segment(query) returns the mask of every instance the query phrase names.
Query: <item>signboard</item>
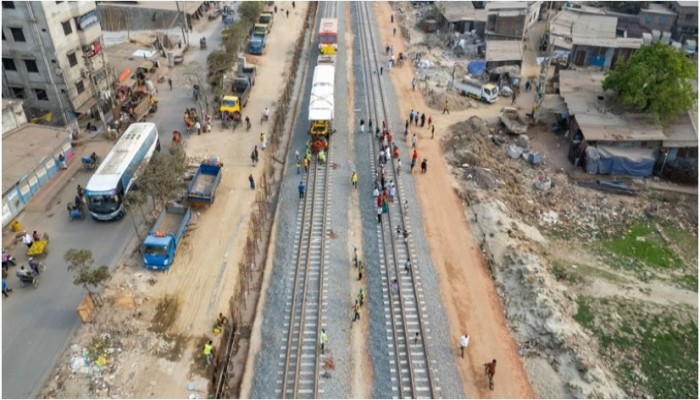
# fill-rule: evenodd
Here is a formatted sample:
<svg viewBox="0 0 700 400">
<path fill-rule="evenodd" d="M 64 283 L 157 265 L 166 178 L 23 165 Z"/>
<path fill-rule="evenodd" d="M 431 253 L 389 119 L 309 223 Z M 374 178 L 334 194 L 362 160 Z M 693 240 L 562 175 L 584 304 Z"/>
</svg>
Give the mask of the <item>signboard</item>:
<svg viewBox="0 0 700 400">
<path fill-rule="evenodd" d="M 79 30 L 85 30 L 90 27 L 94 25 L 99 23 L 99 21 L 95 11 L 93 10 L 77 18 L 76 20 Z"/>
<path fill-rule="evenodd" d="M 102 49 L 102 47 L 101 42 L 98 40 L 93 43 L 87 46 L 83 46 L 83 53 L 89 58 L 91 58 L 101 53 Z"/>
</svg>

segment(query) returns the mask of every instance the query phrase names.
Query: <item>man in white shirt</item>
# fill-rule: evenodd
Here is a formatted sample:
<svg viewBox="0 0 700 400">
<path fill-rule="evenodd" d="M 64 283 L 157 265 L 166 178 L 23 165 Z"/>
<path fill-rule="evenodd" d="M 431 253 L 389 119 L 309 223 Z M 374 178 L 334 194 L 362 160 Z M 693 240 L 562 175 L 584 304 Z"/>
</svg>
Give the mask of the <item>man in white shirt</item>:
<svg viewBox="0 0 700 400">
<path fill-rule="evenodd" d="M 33 243 L 33 239 L 32 237 L 29 233 L 25 233 L 25 234 L 22 239 L 24 244 L 27 245 L 28 248 L 32 248 L 31 247 Z"/>
<path fill-rule="evenodd" d="M 469 337 L 468 333 L 465 333 L 460 339 L 461 358 L 464 358 L 464 352 L 467 347 L 468 347 L 469 341 Z"/>
</svg>

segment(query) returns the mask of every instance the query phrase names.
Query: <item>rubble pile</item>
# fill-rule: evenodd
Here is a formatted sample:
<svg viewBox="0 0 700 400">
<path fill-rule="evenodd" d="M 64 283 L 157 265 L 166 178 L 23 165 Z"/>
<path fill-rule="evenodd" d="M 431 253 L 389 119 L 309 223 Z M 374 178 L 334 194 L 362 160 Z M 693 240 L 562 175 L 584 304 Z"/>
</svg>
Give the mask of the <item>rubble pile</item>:
<svg viewBox="0 0 700 400">
<path fill-rule="evenodd" d="M 447 161 L 454 166 L 459 179 L 465 183 L 465 190 L 460 194 L 470 203 L 497 195 L 519 219 L 544 231 L 562 232 L 591 241 L 599 237 L 608 237 L 620 232 L 631 221 L 650 215 L 679 223 L 687 222 L 691 211 L 680 205 L 673 207 L 652 207 L 653 201 L 648 194 L 641 192 L 635 197 L 627 197 L 600 192 L 578 186 L 574 180 L 559 171 L 552 171 L 543 160 L 537 166 L 525 160 L 525 156 L 511 159 L 508 154 L 512 145 L 527 153 L 529 145 L 526 135 L 515 136 L 501 134 L 497 121 L 486 122 L 474 116 L 467 120 L 452 126 L 450 135 L 441 142 Z M 697 225 L 689 229 L 697 231 Z"/>
</svg>

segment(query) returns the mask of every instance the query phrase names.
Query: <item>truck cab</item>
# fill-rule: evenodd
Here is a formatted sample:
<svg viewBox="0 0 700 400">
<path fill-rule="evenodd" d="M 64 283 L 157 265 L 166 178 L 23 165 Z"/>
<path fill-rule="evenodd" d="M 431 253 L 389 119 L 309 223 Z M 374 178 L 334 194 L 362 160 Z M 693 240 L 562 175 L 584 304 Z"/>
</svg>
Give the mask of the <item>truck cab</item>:
<svg viewBox="0 0 700 400">
<path fill-rule="evenodd" d="M 274 17 L 274 13 L 271 11 L 265 11 L 260 14 L 258 21 L 259 24 L 264 24 L 268 26 L 268 33 L 271 29 L 271 25 L 272 27 Z"/>
<path fill-rule="evenodd" d="M 240 113 L 241 109 L 239 98 L 235 96 L 224 96 L 221 103 L 219 110 L 220 113 L 228 112 L 230 114 L 236 113 L 236 112 Z"/>
<path fill-rule="evenodd" d="M 264 36 L 270 33 L 270 26 L 266 24 L 255 23 L 253 30 L 253 35 L 262 35 Z"/>
<path fill-rule="evenodd" d="M 253 34 L 248 43 L 248 53 L 255 55 L 262 55 L 265 47 L 265 36 L 263 35 Z"/>
<path fill-rule="evenodd" d="M 153 235 L 149 235 L 144 242 L 144 262 L 149 268 L 156 269 L 166 269 L 174 257 L 176 245 L 175 239 L 170 235 L 161 232 L 157 232 Z"/>
</svg>

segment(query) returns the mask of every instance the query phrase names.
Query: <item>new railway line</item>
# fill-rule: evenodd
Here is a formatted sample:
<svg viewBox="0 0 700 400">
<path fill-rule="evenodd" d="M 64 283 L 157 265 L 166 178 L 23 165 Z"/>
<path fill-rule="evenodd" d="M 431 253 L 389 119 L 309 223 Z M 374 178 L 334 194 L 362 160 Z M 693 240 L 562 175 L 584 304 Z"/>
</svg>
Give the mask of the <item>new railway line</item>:
<svg viewBox="0 0 700 400">
<path fill-rule="evenodd" d="M 321 330 L 324 325 L 327 306 L 327 292 L 324 281 L 324 276 L 328 269 L 327 257 L 330 195 L 329 186 L 332 178 L 329 166 L 332 161 L 332 153 L 328 150 L 325 162 L 321 163 L 317 157 L 312 157 L 305 179 L 305 196 L 300 199 L 297 214 L 297 230 L 294 242 L 294 251 L 290 258 L 290 277 L 291 287 L 285 308 L 286 321 L 283 328 L 288 337 L 281 349 L 276 394 L 282 398 L 318 398 L 323 392 L 320 376 L 324 360 L 318 344 Z M 325 4 L 321 13 L 322 18 L 337 18 L 339 2 L 330 2 Z"/>
<path fill-rule="evenodd" d="M 439 398 L 440 390 L 429 355 L 428 342 L 431 338 L 427 318 L 427 311 L 423 297 L 420 273 L 410 234 L 411 225 L 403 207 L 403 185 L 392 156 L 384 166 L 386 182 L 394 181 L 397 187 L 397 197 L 377 227 L 379 246 L 379 263 L 382 274 L 382 292 L 386 325 L 392 393 L 393 398 Z M 369 114 L 375 116 L 377 128 L 385 121 L 387 130 L 396 137 L 396 131 L 392 131 L 386 93 L 382 85 L 382 77 L 378 72 L 383 64 L 377 50 L 376 33 L 370 17 L 370 2 L 353 2 L 359 26 L 357 37 L 360 42 L 360 55 L 363 65 L 366 98 Z M 371 140 L 372 172 L 375 177 L 379 168 L 378 161 L 381 142 L 371 131 L 367 137 L 359 140 Z M 395 231 L 408 230 L 410 236 L 394 235 Z M 404 270 L 406 259 L 411 259 L 411 268 Z M 395 279 L 398 284 L 398 290 L 391 287 Z M 404 168 L 404 174 L 409 173 L 409 168 Z"/>
</svg>

